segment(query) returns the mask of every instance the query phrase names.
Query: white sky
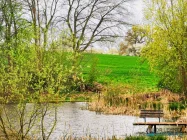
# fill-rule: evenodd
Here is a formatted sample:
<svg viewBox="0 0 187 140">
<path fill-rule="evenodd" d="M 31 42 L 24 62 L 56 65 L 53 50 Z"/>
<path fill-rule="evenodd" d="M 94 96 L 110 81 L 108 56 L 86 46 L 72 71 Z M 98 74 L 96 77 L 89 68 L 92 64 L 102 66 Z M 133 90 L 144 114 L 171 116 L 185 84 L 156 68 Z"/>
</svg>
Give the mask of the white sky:
<svg viewBox="0 0 187 140">
<path fill-rule="evenodd" d="M 129 2 L 129 11 L 132 12 L 132 16 L 130 13 L 129 18 L 128 20 L 133 24 L 143 24 L 143 10 L 144 4 L 143 0 L 133 0 Z M 119 44 L 124 38 L 122 39 L 120 39 L 116 41 L 117 42 L 112 44 L 108 43 L 103 44 L 97 43 L 93 45 L 95 49 L 99 51 L 99 52 L 108 53 L 109 53 L 109 50 L 114 49 L 116 49 Z M 126 33 L 128 29 L 124 29 L 124 33 L 125 35 L 125 31 Z"/>
<path fill-rule="evenodd" d="M 142 24 L 143 20 L 143 1 L 141 0 L 134 0 L 136 1 L 132 2 L 132 8 L 134 16 L 132 17 L 134 22 L 134 23 L 138 24 Z"/>
</svg>

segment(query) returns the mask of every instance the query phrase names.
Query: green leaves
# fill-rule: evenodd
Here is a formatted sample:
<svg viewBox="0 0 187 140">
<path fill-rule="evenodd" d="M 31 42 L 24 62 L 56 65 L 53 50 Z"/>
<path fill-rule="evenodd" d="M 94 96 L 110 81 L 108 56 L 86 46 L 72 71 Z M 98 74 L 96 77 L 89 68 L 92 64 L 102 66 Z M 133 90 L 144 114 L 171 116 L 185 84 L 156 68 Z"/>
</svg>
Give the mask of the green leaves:
<svg viewBox="0 0 187 140">
<path fill-rule="evenodd" d="M 167 2 L 163 0 L 157 1 L 159 0 L 153 0 L 151 6 L 148 10 L 152 15 L 152 17 L 147 18 L 152 21 L 149 29 L 148 37 L 151 41 L 147 43 L 147 45 L 142 51 L 142 56 L 148 59 L 152 69 L 158 74 L 161 79 L 162 86 L 175 92 L 182 92 L 187 94 L 187 75 L 186 70 L 187 72 L 187 56 L 186 58 L 187 50 L 186 45 L 187 41 L 186 36 L 187 30 L 187 26 L 186 24 L 187 20 L 186 16 L 187 10 L 187 2 L 180 0 Z"/>
<path fill-rule="evenodd" d="M 33 33 L 29 26 L 28 28 L 23 29 L 19 30 L 17 38 L 13 38 L 8 42 L 9 48 L 0 48 L 0 54 L 1 58 L 0 63 L 1 68 L 0 71 L 0 79 L 1 77 L 0 85 L 0 96 L 3 97 L 6 102 L 17 102 L 21 101 L 26 102 L 30 101 L 34 102 L 38 102 L 41 95 L 46 94 L 58 94 L 66 90 L 77 84 L 76 82 L 81 81 L 80 79 L 81 75 L 78 60 L 79 56 L 74 57 L 74 54 L 66 52 L 62 50 L 58 50 L 54 49 L 54 45 L 59 45 L 54 42 L 51 47 L 49 45 L 47 50 L 41 47 L 34 45 L 33 38 Z M 78 80 L 70 79 L 75 77 Z M 5 41 L 3 45 L 7 45 Z"/>
</svg>

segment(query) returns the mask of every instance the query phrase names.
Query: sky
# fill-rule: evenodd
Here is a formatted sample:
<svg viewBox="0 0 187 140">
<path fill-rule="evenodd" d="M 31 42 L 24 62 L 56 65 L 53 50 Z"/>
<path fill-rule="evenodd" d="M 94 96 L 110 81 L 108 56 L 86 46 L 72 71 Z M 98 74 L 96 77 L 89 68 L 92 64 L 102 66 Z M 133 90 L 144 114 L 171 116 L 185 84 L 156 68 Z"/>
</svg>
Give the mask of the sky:
<svg viewBox="0 0 187 140">
<path fill-rule="evenodd" d="M 131 24 L 135 25 L 139 24 L 143 24 L 143 9 L 144 5 L 143 0 L 127 0 L 128 2 L 126 3 L 126 7 L 124 8 L 127 8 L 130 14 L 129 14 L 127 18 L 126 16 L 123 18 L 126 18 L 126 21 Z M 111 48 L 115 48 L 114 49 L 118 47 L 120 42 L 124 40 L 124 37 L 121 38 L 116 40 L 116 42 L 112 44 L 104 42 L 104 44 L 98 43 L 93 44 L 94 48 L 103 52 L 104 50 L 104 53 L 108 53 L 105 51 L 107 51 Z M 121 30 L 122 32 L 123 33 L 119 33 L 125 36 L 125 34 L 130 27 L 129 26 Z M 61 15 L 61 12 L 60 13 Z"/>
<path fill-rule="evenodd" d="M 132 6 L 131 11 L 132 9 L 133 14 L 132 18 L 134 23 L 137 24 L 142 24 L 143 22 L 143 7 L 144 3 L 143 5 L 143 0 L 136 0 L 133 2 L 131 2 L 131 8 Z"/>
<path fill-rule="evenodd" d="M 125 19 L 126 17 L 126 21 L 129 23 L 134 25 L 139 24 L 143 24 L 143 0 L 126 0 L 128 1 L 125 5 L 128 10 L 130 14 L 129 13 L 128 17 L 124 16 Z M 118 48 L 116 47 L 120 45 L 119 44 L 123 39 L 124 41 L 124 37 L 123 37 L 119 39 L 117 39 L 115 43 L 111 44 L 104 42 L 104 44 L 98 43 L 93 44 L 94 48 L 98 50 L 98 49 L 105 53 L 108 53 L 104 51 L 108 51 L 111 48 Z M 120 34 L 124 35 L 125 37 L 125 34 L 130 27 L 129 26 L 125 28 L 124 28 Z M 62 12 L 61 12 L 57 14 L 62 14 Z"/>
<path fill-rule="evenodd" d="M 144 19 L 143 12 L 144 3 L 143 0 L 133 0 L 129 2 L 128 7 L 129 7 L 128 10 L 132 13 L 129 16 L 128 21 L 134 25 L 141 24 L 143 24 L 144 20 L 142 19 Z M 112 49 L 113 50 L 115 51 L 118 47 L 120 42 L 124 40 L 124 38 L 119 38 L 119 39 L 115 41 L 117 42 L 110 44 L 112 43 L 105 43 L 103 44 L 97 43 L 93 45 L 95 49 L 99 52 L 106 53 L 111 53 Z M 129 28 L 128 26 L 125 30 L 124 28 L 124 37 L 125 35 L 125 34 Z"/>
</svg>

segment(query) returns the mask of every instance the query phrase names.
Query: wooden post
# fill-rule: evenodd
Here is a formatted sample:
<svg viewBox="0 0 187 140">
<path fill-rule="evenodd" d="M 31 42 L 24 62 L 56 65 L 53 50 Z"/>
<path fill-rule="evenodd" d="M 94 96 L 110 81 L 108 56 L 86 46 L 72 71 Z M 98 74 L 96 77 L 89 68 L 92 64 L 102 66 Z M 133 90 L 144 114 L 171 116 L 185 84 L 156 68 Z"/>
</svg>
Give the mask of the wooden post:
<svg viewBox="0 0 187 140">
<path fill-rule="evenodd" d="M 156 125 L 154 125 L 154 132 L 156 135 Z"/>
</svg>

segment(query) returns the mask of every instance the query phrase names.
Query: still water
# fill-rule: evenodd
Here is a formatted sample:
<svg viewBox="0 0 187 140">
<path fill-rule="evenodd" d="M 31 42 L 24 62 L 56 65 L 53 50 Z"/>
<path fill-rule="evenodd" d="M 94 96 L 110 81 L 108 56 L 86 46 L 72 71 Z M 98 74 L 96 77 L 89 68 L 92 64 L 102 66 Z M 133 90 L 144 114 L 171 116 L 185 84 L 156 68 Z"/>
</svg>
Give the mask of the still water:
<svg viewBox="0 0 187 140">
<path fill-rule="evenodd" d="M 57 121 L 56 126 L 50 138 L 51 140 L 64 139 L 68 138 L 68 136 L 70 136 L 74 138 L 88 137 L 89 136 L 96 138 L 101 138 L 105 139 L 110 138 L 114 136 L 118 138 L 123 138 L 130 135 L 135 135 L 139 133 L 145 133 L 146 131 L 147 126 L 133 126 L 134 121 L 135 122 L 141 122 L 145 121 L 141 118 L 133 116 L 119 115 L 109 115 L 99 114 L 93 111 L 86 110 L 85 107 L 86 109 L 88 105 L 87 103 L 79 102 L 72 103 L 66 102 L 68 103 L 55 104 L 51 104 L 52 106 L 57 105 Z M 16 111 L 15 108 L 16 105 L 8 105 L 7 108 L 8 112 L 7 112 L 12 120 L 12 124 L 15 123 L 15 129 L 17 129 L 19 125 L 19 121 L 16 116 L 19 116 L 19 112 Z M 44 119 L 45 131 L 49 131 L 54 121 L 54 108 L 50 108 L 49 110 L 48 108 L 47 114 Z M 36 121 L 35 124 L 36 126 L 32 128 L 32 133 L 31 131 L 30 136 L 40 139 L 41 133 L 41 125 L 40 121 Z M 32 113 L 32 108 L 34 108 L 34 104 L 28 104 L 27 103 L 25 112 L 28 116 L 31 111 Z M 158 121 L 158 119 L 146 119 L 149 121 Z M 40 108 L 43 107 L 41 103 Z M 30 119 L 25 119 L 28 120 Z"/>
<path fill-rule="evenodd" d="M 114 136 L 122 138 L 128 135 L 132 135 L 146 131 L 146 126 L 133 126 L 133 122 L 141 121 L 143 122 L 144 120 L 139 118 L 139 117 L 120 115 L 105 115 L 83 109 L 81 109 L 87 107 L 87 103 L 84 103 L 76 102 L 74 103 L 64 103 L 58 107 L 58 120 L 55 131 L 54 132 L 51 137 L 53 139 L 57 139 L 57 138 L 66 136 L 70 135 L 74 137 L 82 137 L 91 135 L 92 137 L 96 137 L 96 138 L 100 137 L 105 138 Z"/>
</svg>

